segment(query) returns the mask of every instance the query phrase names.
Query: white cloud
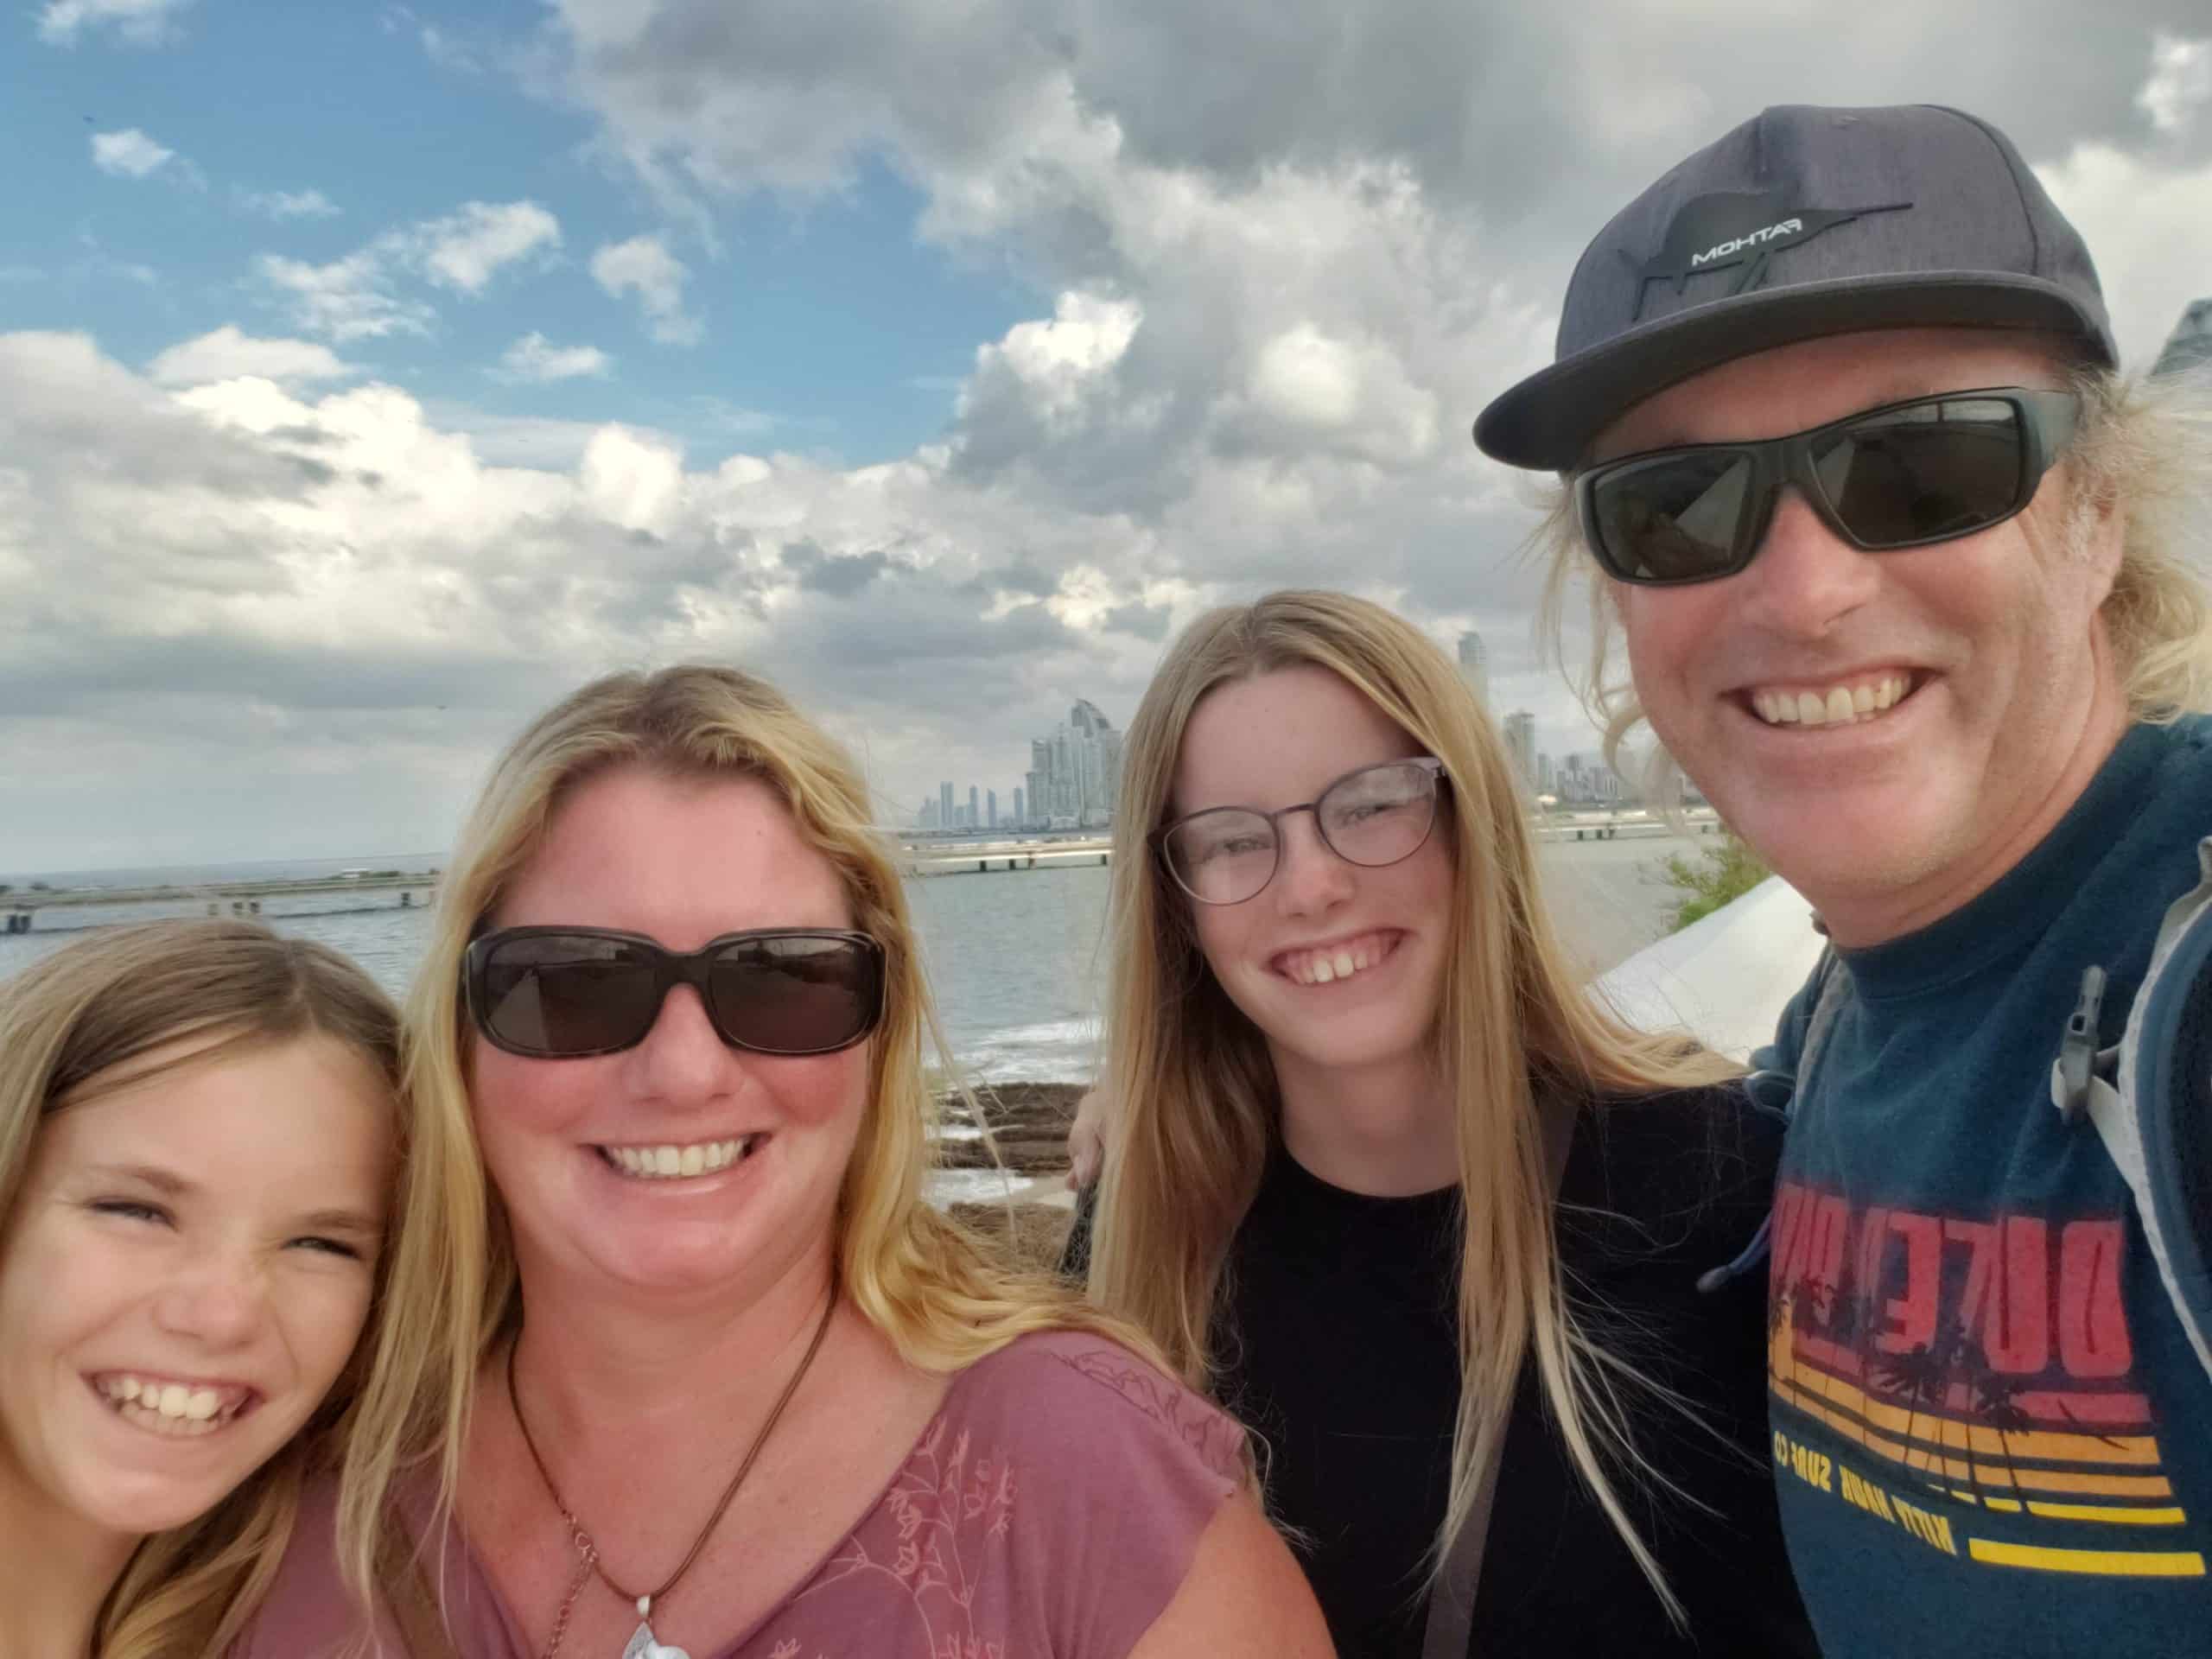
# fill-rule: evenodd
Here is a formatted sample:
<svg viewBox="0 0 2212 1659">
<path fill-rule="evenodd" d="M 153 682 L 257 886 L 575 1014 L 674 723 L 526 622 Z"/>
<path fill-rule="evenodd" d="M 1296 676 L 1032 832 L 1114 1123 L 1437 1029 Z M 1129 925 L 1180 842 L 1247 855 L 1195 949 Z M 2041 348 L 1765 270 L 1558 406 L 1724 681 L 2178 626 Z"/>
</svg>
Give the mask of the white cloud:
<svg viewBox="0 0 2212 1659">
<path fill-rule="evenodd" d="M 1071 428 L 1086 402 L 1109 393 L 1112 372 L 1124 357 L 1142 321 L 1142 308 L 1134 302 L 1073 290 L 1058 296 L 1052 318 L 1015 324 L 1001 340 L 978 347 L 976 374 L 959 404 L 963 414 L 983 390 L 1001 378 L 1020 387 L 1019 395 L 1040 416 L 1065 430 Z"/>
<path fill-rule="evenodd" d="M 2186 39 L 2160 32 L 2154 40 L 2152 73 L 2137 96 L 2135 104 L 2148 115 L 2155 130 L 2164 134 L 2178 135 L 2187 131 L 2212 98 L 2212 39 Z"/>
<path fill-rule="evenodd" d="M 615 299 L 634 293 L 645 312 L 649 335 L 663 344 L 689 344 L 701 337 L 701 324 L 684 311 L 683 289 L 690 272 L 668 249 L 663 236 L 651 233 L 601 247 L 591 259 L 592 274 L 604 291 Z"/>
<path fill-rule="evenodd" d="M 588 345 L 554 347 L 542 333 L 533 332 L 517 340 L 501 357 L 502 372 L 508 377 L 521 381 L 547 383 L 582 377 L 605 377 L 612 368 L 613 359 L 600 348 Z"/>
<path fill-rule="evenodd" d="M 1358 401 L 1358 365 L 1355 354 L 1344 344 L 1323 335 L 1309 323 L 1300 323 L 1268 341 L 1259 353 L 1254 369 L 1253 389 L 1258 401 L 1269 413 L 1292 423 L 1322 431 L 1344 427 L 1357 416 Z"/>
<path fill-rule="evenodd" d="M 1372 340 L 1349 340 L 1331 336 L 1307 322 L 1300 322 L 1262 344 L 1255 354 L 1249 381 L 1250 427 L 1231 418 L 1230 429 L 1244 429 L 1268 448 L 1306 441 L 1344 454 L 1383 462 L 1416 462 L 1433 450 L 1438 436 L 1439 400 L 1436 393 L 1416 385 L 1389 346 Z"/>
<path fill-rule="evenodd" d="M 73 45 L 83 33 L 107 30 L 129 44 L 145 46 L 159 44 L 174 36 L 175 20 L 193 0 L 48 0 L 39 16 L 38 31 L 41 39 L 53 45 Z"/>
<path fill-rule="evenodd" d="M 471 75 L 483 73 L 484 66 L 476 49 L 434 25 L 423 24 L 419 27 L 419 38 L 426 56 L 438 67 L 454 73 Z"/>
<path fill-rule="evenodd" d="M 175 159 L 176 152 L 157 143 L 143 131 L 134 128 L 109 132 L 94 132 L 90 140 L 94 166 L 113 176 L 143 180 Z"/>
<path fill-rule="evenodd" d="M 171 387 L 199 386 L 244 377 L 257 377 L 285 385 L 350 378 L 361 371 L 339 359 L 327 346 L 307 340 L 245 336 L 235 325 L 226 324 L 207 334 L 166 348 L 148 365 L 147 375 L 156 385 Z"/>
<path fill-rule="evenodd" d="M 237 377 L 172 394 L 90 347 L 0 344 L 0 744 L 60 760 L 10 803 L 5 835 L 73 847 L 120 756 L 137 791 L 214 824 L 224 808 L 182 783 L 192 766 L 257 780 L 308 767 L 332 789 L 243 791 L 281 806 L 222 821 L 274 854 L 362 836 L 337 802 L 425 802 L 421 830 L 389 844 L 435 844 L 491 747 L 534 704 L 603 666 L 701 656 L 756 664 L 866 745 L 889 795 L 909 800 L 945 774 L 1002 779 L 1076 695 L 1125 715 L 1151 672 L 1164 631 L 1206 605 L 1288 582 L 1356 588 L 1451 636 L 1480 628 L 1503 706 L 1529 706 L 1551 752 L 1596 746 L 1529 638 L 1535 575 L 1512 554 L 1530 524 L 1519 478 L 1475 456 L 1465 428 L 1488 397 L 1549 356 L 1560 290 L 1585 241 L 1657 172 L 1774 96 L 1860 105 L 1928 95 L 1910 66 L 1946 65 L 1945 101 L 1997 115 L 2084 229 L 2131 352 L 2145 356 L 2212 266 L 2212 172 L 2192 59 L 2152 45 L 2202 35 L 2202 0 L 2131 0 L 2085 31 L 2075 0 L 1872 0 L 1864 24 L 1804 56 L 1811 0 L 1471 9 L 1461 0 L 1277 0 L 1261 31 L 1247 9 L 1165 0 L 975 0 L 953 31 L 924 0 L 813 0 L 789 29 L 721 0 L 552 0 L 539 84 L 597 116 L 594 145 L 702 224 L 754 193 L 832 193 L 881 166 L 916 194 L 923 243 L 1050 299 L 976 349 L 946 431 L 906 455 L 859 468 L 790 452 L 791 423 L 671 395 L 668 431 L 423 405 L 393 386 Z M 431 253 L 457 238 L 414 225 L 375 238 L 346 260 L 264 273 L 298 334 L 325 343 L 433 325 L 432 284 L 467 296 L 519 276 L 499 238 L 434 276 Z M 662 338 L 696 337 L 686 271 L 666 234 L 595 248 L 592 276 Z M 157 695 L 175 755 L 142 761 L 131 739 Z M 590 349 L 523 339 L 518 364 Z M 69 585 L 37 578 L 57 556 L 93 573 Z"/>
<path fill-rule="evenodd" d="M 276 220 L 296 219 L 320 219 L 337 216 L 342 211 L 317 188 L 297 192 L 239 192 L 238 204 L 245 210 Z"/>
<path fill-rule="evenodd" d="M 341 259 L 318 265 L 264 252 L 254 261 L 257 279 L 289 312 L 296 327 L 341 341 L 400 334 L 427 334 L 438 315 L 428 302 L 401 292 L 402 283 L 414 278 L 473 297 L 480 296 L 502 270 L 558 246 L 562 237 L 556 218 L 534 201 L 467 202 L 452 214 L 390 230 Z"/>
<path fill-rule="evenodd" d="M 685 482 L 682 453 L 672 446 L 620 426 L 607 426 L 596 434 L 588 446 L 578 467 L 578 482 L 583 499 L 601 518 L 628 530 L 664 532 L 670 529 L 683 497 Z"/>
<path fill-rule="evenodd" d="M 962 483 L 928 459 L 843 471 L 800 457 L 738 454 L 692 461 L 664 435 L 602 423 L 573 450 L 561 431 L 539 455 L 492 461 L 487 443 L 435 417 L 401 390 L 374 383 L 313 396 L 243 377 L 170 394 L 107 359 L 83 337 L 0 336 L 0 732 L 15 752 L 74 750 L 79 759 L 41 774 L 37 804 L 12 796 L 5 856 L 30 868 L 71 863 L 82 838 L 82 816 L 151 696 L 162 705 L 162 752 L 133 772 L 133 791 L 186 804 L 146 836 L 196 835 L 227 853 L 354 844 L 353 802 L 373 798 L 415 812 L 386 845 L 435 844 L 503 731 L 577 679 L 620 664 L 703 658 L 756 664 L 836 725 L 863 735 L 883 784 L 902 798 L 948 761 L 991 777 L 1082 691 L 1127 706 L 1157 643 L 1097 631 L 1096 605 L 1144 592 L 1091 574 L 1076 581 L 1084 627 L 1053 614 L 1062 569 L 1122 568 L 1145 540 L 1126 520 L 1077 518 Z M 193 790 L 186 780 L 217 766 L 245 791 Z M 316 777 L 312 791 L 261 787 L 282 775 Z M 76 579 L 53 582 L 56 558 Z"/>
<path fill-rule="evenodd" d="M 397 296 L 391 290 L 390 265 L 378 250 L 370 247 L 321 266 L 267 253 L 257 257 L 254 267 L 260 280 L 287 306 L 296 327 L 342 342 L 403 334 L 427 335 L 435 314 L 429 306 Z"/>
<path fill-rule="evenodd" d="M 480 293 L 499 270 L 540 251 L 559 246 L 562 238 L 556 217 L 532 200 L 503 203 L 467 202 L 454 214 L 419 224 L 414 230 L 423 268 L 431 281 L 473 296 Z"/>
<path fill-rule="evenodd" d="M 2189 302 L 2212 289 L 2212 160 L 2196 166 L 2171 165 L 2101 143 L 2084 143 L 2057 164 L 2036 169 L 2056 204 L 2082 232 L 2097 264 L 2119 343 L 2129 360 L 2151 361 Z"/>
</svg>

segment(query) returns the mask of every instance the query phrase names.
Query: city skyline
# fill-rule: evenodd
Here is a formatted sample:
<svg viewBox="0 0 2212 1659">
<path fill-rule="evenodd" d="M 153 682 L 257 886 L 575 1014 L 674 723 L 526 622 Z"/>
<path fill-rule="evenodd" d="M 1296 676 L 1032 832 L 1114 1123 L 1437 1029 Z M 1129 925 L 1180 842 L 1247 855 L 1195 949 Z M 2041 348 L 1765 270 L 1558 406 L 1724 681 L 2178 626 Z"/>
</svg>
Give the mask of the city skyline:
<svg viewBox="0 0 2212 1659">
<path fill-rule="evenodd" d="M 935 797 L 925 799 L 914 816 L 914 827 L 925 830 L 993 830 L 1005 828 L 1102 828 L 1109 823 L 1117 798 L 1122 737 L 1111 721 L 1088 698 L 1077 698 L 1070 707 L 1068 718 L 1048 734 L 1031 740 L 1030 766 L 1009 795 L 1010 814 L 1001 819 L 998 787 L 969 782 L 963 804 L 953 779 L 940 780 Z"/>
</svg>

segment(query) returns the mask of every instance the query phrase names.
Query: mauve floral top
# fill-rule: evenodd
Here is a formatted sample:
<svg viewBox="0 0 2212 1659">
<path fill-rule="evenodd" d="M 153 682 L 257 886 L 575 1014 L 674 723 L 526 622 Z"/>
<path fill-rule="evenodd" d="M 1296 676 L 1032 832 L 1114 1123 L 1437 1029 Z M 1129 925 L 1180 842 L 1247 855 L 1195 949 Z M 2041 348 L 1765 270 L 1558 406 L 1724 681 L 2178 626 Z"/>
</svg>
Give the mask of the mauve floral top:
<svg viewBox="0 0 2212 1659">
<path fill-rule="evenodd" d="M 695 1649 L 692 1659 L 1122 1659 L 1158 1618 L 1187 1573 L 1199 1535 L 1240 1482 L 1241 1431 L 1216 1408 L 1116 1345 L 1088 1333 L 1055 1332 L 1023 1338 L 961 1373 L 906 1461 L 849 1535 L 753 1628 L 719 1649 Z M 310 1494 L 269 1602 L 232 1652 L 232 1659 L 314 1659 L 341 1652 L 360 1632 L 332 1556 L 334 1490 L 327 1484 Z M 537 1659 L 457 1526 L 448 1529 L 444 1573 L 450 1628 L 462 1659 Z M 372 1653 L 386 1659 L 409 1655 L 394 1626 L 380 1620 Z"/>
</svg>

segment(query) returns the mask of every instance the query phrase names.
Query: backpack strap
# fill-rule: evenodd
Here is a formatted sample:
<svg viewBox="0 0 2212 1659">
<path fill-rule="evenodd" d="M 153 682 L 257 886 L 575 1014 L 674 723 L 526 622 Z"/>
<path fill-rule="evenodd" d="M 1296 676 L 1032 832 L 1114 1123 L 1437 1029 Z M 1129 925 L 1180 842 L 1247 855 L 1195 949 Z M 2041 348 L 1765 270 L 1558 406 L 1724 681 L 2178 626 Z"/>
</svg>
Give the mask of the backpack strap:
<svg viewBox="0 0 2212 1659">
<path fill-rule="evenodd" d="M 1852 982 L 1832 944 L 1824 948 L 1808 979 L 1812 999 L 1804 1037 L 1794 1071 L 1770 1068 L 1748 1074 L 1744 1084 L 1755 1106 L 1789 1121 L 1794 1117 L 1796 1103 L 1841 1011 L 1853 999 Z M 1760 1267 L 1771 1249 L 1772 1208 L 1737 1257 L 1700 1275 L 1695 1284 L 1701 1294 L 1712 1294 Z"/>
<path fill-rule="evenodd" d="M 1494 1437 L 1484 1465 L 1478 1471 L 1469 1512 L 1440 1565 L 1427 1600 L 1421 1659 L 1467 1659 L 1481 1566 L 1493 1510 L 1498 1473 L 1509 1421 Z M 1548 1202 L 1557 1203 L 1580 1110 L 1553 1109 L 1541 1120 Z"/>
<path fill-rule="evenodd" d="M 2212 1376 L 2212 838 L 2199 842 L 2200 884 L 2168 908 L 2119 1046 L 2098 1047 L 2105 975 L 2101 966 L 2089 966 L 2052 1071 L 2052 1100 L 2066 1122 L 2088 1119 L 2129 1188 L 2168 1298 L 2204 1370 Z"/>
</svg>

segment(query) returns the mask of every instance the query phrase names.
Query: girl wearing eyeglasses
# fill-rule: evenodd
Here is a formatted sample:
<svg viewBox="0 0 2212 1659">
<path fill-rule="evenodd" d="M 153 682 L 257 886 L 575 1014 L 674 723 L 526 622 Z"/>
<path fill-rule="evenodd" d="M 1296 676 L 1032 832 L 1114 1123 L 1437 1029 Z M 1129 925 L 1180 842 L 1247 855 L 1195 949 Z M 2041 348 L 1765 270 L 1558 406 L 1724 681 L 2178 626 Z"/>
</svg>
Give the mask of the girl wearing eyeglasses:
<svg viewBox="0 0 2212 1659">
<path fill-rule="evenodd" d="M 1128 731 L 1116 834 L 1106 1159 L 1087 1265 L 1093 1297 L 1152 1334 L 1186 1384 L 1212 1388 L 1259 1440 L 1272 1510 L 1293 1535 L 1344 1655 L 1811 1652 L 1776 1523 L 1764 1396 L 1763 1285 L 1742 1277 L 1700 1294 L 1700 1275 L 1738 1255 L 1765 1214 L 1782 1129 L 1753 1114 L 1721 1062 L 1681 1039 L 1627 1030 L 1576 985 L 1536 895 L 1533 836 L 1498 736 L 1445 656 L 1406 621 L 1341 594 L 1284 593 L 1200 618 L 1172 645 Z"/>
<path fill-rule="evenodd" d="M 378 1610 L 383 1650 L 427 1659 L 449 1639 L 464 1659 L 792 1659 L 1053 1654 L 1065 1659 L 1306 1658 L 1330 1651 L 1313 1599 L 1252 1495 L 1236 1425 L 1160 1372 L 1145 1338 L 1055 1284 L 1016 1276 L 923 1198 L 931 1107 L 922 1045 L 935 1028 L 899 880 L 856 768 L 829 738 L 766 683 L 732 670 L 687 667 L 597 681 L 543 715 L 501 758 L 442 885 L 439 922 L 410 1009 L 409 1075 L 428 1102 L 473 1123 L 488 1187 L 486 1226 L 454 1242 L 459 1294 L 478 1299 L 481 1338 L 454 1357 L 474 1378 L 447 1418 L 451 1467 L 403 1471 L 391 1491 L 423 1547 Z M 291 1659 L 362 1634 L 334 1592 L 327 1549 L 296 1545 L 245 1654 Z M 409 1610 L 442 1635 L 428 1646 L 402 1631 Z"/>
</svg>

